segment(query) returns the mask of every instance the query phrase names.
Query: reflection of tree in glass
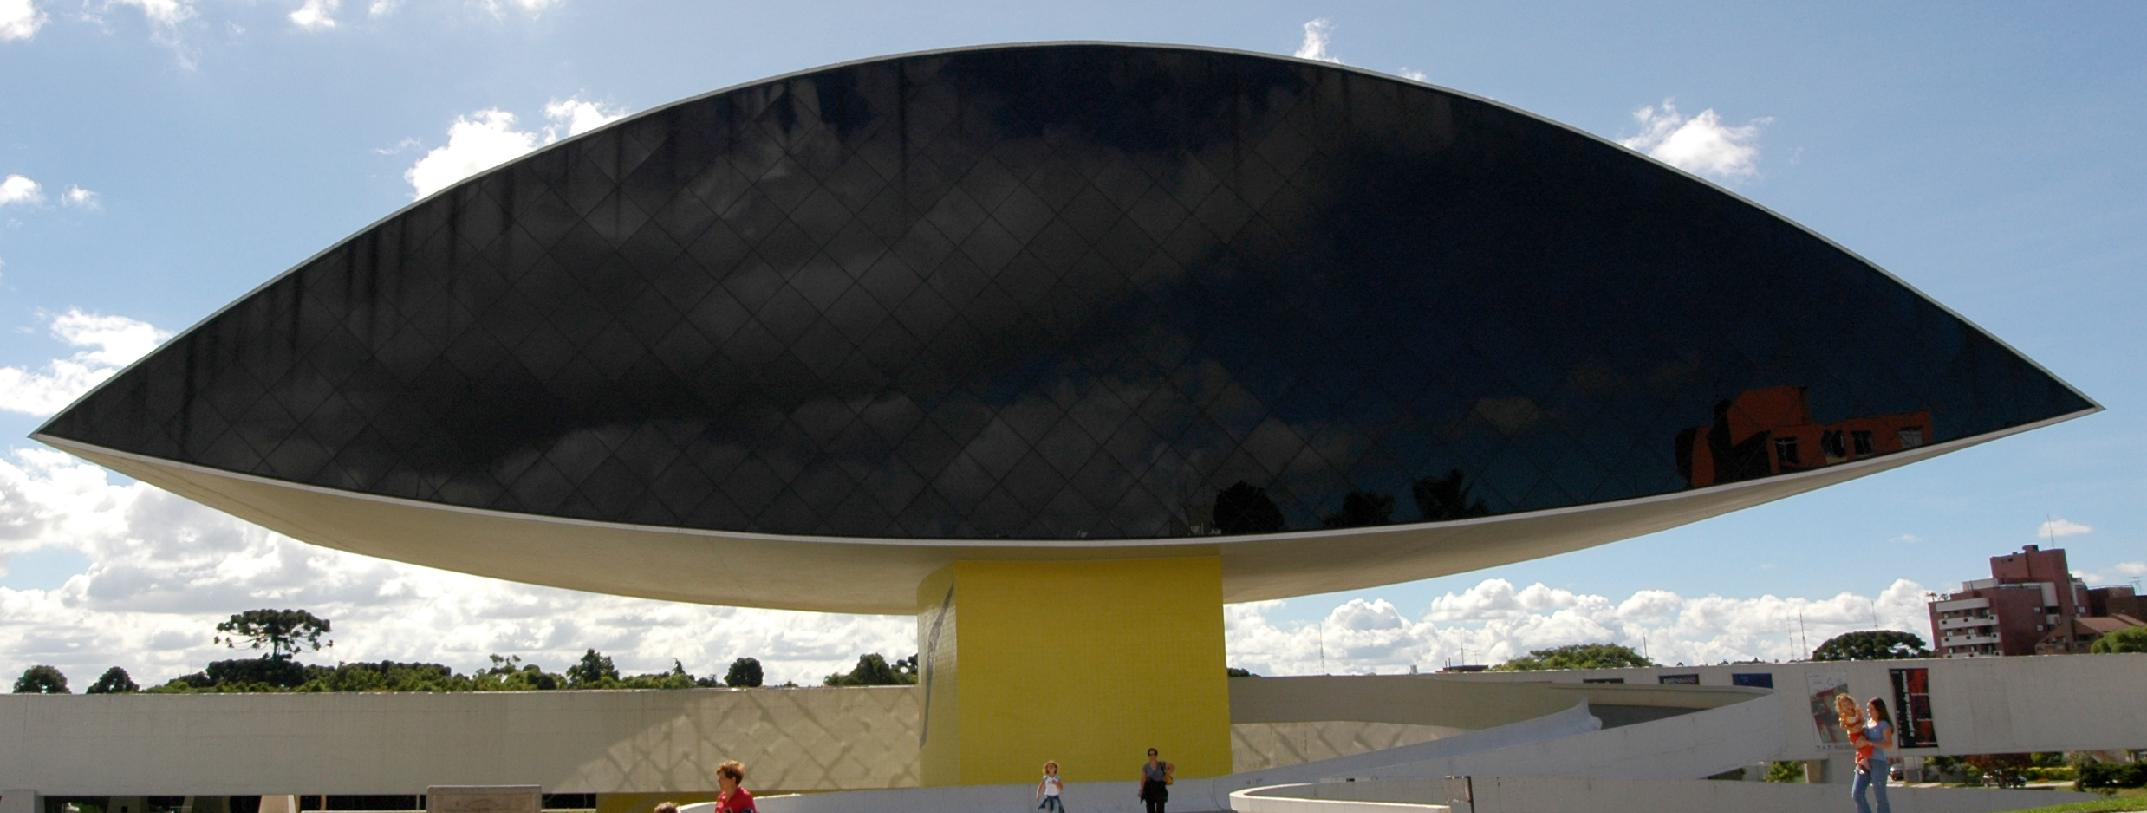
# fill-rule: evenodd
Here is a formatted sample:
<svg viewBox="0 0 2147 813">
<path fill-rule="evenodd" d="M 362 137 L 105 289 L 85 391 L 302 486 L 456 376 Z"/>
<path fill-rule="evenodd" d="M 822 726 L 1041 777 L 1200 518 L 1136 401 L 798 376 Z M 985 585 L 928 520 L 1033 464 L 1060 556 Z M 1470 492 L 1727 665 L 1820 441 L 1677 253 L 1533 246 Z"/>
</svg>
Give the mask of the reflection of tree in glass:
<svg viewBox="0 0 2147 813">
<path fill-rule="evenodd" d="M 1411 493 L 1422 515 L 1423 521 L 1438 521 L 1486 516 L 1490 513 L 1482 499 L 1470 499 L 1471 487 L 1465 483 L 1465 474 L 1458 468 L 1449 471 L 1446 475 L 1425 477 L 1412 484 Z"/>
<path fill-rule="evenodd" d="M 1352 491 L 1344 497 L 1341 510 L 1337 513 L 1327 515 L 1323 521 L 1326 528 L 1344 528 L 1388 524 L 1395 505 L 1395 498 L 1389 495 L 1366 491 Z"/>
<path fill-rule="evenodd" d="M 1283 530 L 1284 519 L 1279 509 L 1262 488 L 1253 486 L 1244 481 L 1239 481 L 1218 493 L 1215 500 L 1213 514 L 1216 527 L 1223 534 L 1269 533 Z"/>
</svg>

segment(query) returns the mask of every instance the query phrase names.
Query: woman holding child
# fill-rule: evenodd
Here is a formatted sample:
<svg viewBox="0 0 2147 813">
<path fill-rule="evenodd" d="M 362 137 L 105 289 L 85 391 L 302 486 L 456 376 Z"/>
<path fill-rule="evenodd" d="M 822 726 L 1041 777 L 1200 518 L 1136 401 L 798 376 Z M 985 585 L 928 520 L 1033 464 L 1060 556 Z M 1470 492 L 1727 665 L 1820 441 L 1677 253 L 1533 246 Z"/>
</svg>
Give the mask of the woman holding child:
<svg viewBox="0 0 2147 813">
<path fill-rule="evenodd" d="M 1889 777 L 1889 753 L 1895 745 L 1893 728 L 1884 701 L 1876 696 L 1869 700 L 1865 714 L 1859 715 L 1854 699 L 1842 692 L 1834 697 L 1838 720 L 1855 748 L 1856 775 L 1852 785 L 1852 797 L 1859 813 L 1872 813 L 1873 809 L 1865 801 L 1865 789 L 1869 788 L 1876 803 L 1876 813 L 1891 813 L 1886 793 Z"/>
</svg>

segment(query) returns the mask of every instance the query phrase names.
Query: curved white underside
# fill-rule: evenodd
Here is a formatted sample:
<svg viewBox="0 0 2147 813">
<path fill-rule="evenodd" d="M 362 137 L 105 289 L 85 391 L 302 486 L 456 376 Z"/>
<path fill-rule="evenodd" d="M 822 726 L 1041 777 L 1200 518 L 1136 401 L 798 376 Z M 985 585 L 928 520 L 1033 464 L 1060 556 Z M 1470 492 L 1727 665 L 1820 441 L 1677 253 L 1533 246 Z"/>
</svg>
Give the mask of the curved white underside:
<svg viewBox="0 0 2147 813">
<path fill-rule="evenodd" d="M 1663 530 L 1877 472 L 2095 411 L 2089 410 L 2011 429 L 1823 469 L 1634 500 L 1440 523 L 1171 540 L 923 540 L 798 537 L 624 525 L 471 509 L 305 486 L 130 454 L 47 436 L 36 439 L 148 483 L 305 542 L 415 564 L 562 588 L 708 604 L 838 612 L 908 614 L 918 607 L 917 586 L 927 575 L 957 560 L 1066 560 L 1218 555 L 1223 559 L 1225 602 L 1242 602 L 1379 586 L 1470 571 L 1567 552 Z"/>
</svg>

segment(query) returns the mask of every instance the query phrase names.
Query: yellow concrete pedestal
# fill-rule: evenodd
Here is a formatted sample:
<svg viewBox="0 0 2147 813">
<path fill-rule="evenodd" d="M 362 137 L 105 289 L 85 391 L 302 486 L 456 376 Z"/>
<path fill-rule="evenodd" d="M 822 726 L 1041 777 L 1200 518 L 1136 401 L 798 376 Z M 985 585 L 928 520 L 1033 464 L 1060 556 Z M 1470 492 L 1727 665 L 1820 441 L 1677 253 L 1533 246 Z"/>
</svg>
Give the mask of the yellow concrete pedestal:
<svg viewBox="0 0 2147 813">
<path fill-rule="evenodd" d="M 1057 760 L 1067 781 L 1135 780 L 1147 748 L 1157 747 L 1182 777 L 1219 776 L 1231 772 L 1230 723 L 1223 631 L 1220 560 L 1214 557 L 1066 562 L 959 561 L 926 580 L 919 590 L 920 663 L 925 697 L 921 777 L 926 786 L 1035 782 L 1045 760 Z"/>
</svg>

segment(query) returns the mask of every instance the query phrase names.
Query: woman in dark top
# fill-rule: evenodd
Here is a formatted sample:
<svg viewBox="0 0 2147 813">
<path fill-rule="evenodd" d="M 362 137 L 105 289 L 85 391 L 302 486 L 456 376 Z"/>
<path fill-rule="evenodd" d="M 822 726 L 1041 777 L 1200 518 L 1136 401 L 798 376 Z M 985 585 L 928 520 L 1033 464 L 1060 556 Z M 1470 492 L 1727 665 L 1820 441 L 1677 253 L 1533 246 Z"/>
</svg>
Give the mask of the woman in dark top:
<svg viewBox="0 0 2147 813">
<path fill-rule="evenodd" d="M 1170 764 L 1159 760 L 1157 748 L 1150 748 L 1147 752 L 1147 760 L 1142 767 L 1142 778 L 1138 797 L 1144 802 L 1146 813 L 1163 813 L 1168 799 L 1168 786 L 1174 781 L 1173 768 Z"/>
</svg>

